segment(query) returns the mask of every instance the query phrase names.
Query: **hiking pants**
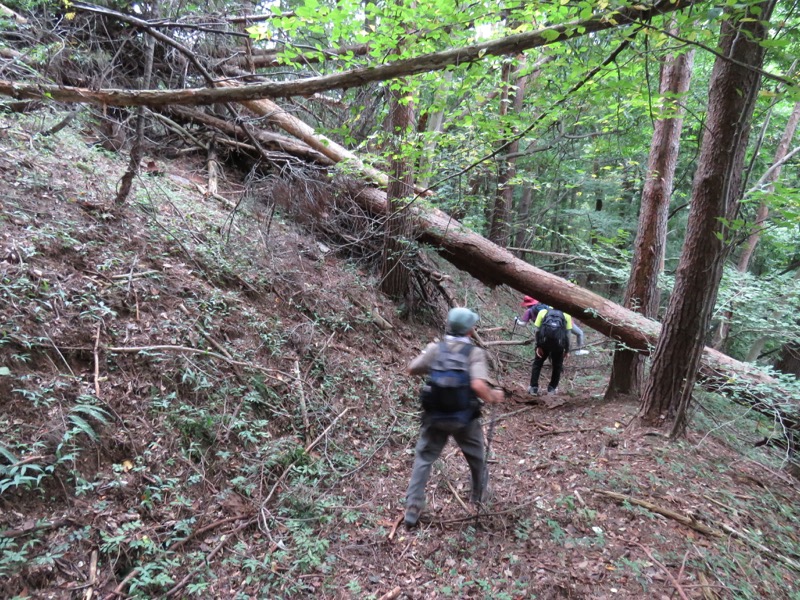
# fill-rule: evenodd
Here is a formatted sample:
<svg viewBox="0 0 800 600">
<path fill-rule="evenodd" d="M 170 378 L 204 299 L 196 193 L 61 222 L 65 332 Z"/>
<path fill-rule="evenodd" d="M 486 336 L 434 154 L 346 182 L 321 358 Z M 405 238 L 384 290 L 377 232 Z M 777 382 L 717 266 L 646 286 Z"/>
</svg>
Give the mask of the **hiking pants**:
<svg viewBox="0 0 800 600">
<path fill-rule="evenodd" d="M 564 351 L 561 347 L 557 345 L 551 346 L 538 346 L 537 351 L 540 347 L 542 351 L 542 357 L 536 356 L 533 363 L 530 384 L 531 387 L 538 387 L 538 383 L 542 367 L 547 358 L 551 358 L 552 366 L 552 374 L 548 387 L 548 391 L 554 390 L 558 387 L 563 369 Z"/>
<path fill-rule="evenodd" d="M 423 418 L 420 434 L 415 450 L 415 458 L 406 497 L 406 506 L 418 506 L 421 510 L 425 505 L 425 489 L 433 464 L 440 455 L 450 436 L 455 440 L 468 463 L 471 473 L 472 486 L 471 501 L 476 503 L 482 496 L 482 475 L 484 464 L 484 441 L 481 420 L 477 417 L 461 429 L 453 432 L 443 431 L 432 426 Z"/>
</svg>

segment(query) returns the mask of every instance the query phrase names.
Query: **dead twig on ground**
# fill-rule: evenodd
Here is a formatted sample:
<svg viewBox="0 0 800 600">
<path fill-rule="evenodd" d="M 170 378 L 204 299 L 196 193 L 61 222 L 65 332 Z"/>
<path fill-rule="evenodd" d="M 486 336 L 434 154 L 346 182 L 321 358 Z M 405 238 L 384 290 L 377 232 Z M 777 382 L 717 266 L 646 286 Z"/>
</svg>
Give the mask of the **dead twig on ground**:
<svg viewBox="0 0 800 600">
<path fill-rule="evenodd" d="M 627 502 L 641 507 L 661 515 L 672 519 L 710 537 L 724 537 L 721 531 L 712 528 L 698 521 L 692 517 L 684 515 L 670 509 L 664 508 L 647 501 L 635 498 L 627 495 L 605 490 L 601 490 L 593 489 L 593 493 L 606 496 L 620 502 Z"/>
<path fill-rule="evenodd" d="M 99 321 L 97 324 L 95 339 L 95 343 L 93 351 L 94 363 L 94 385 L 96 397 L 100 399 L 99 374 L 99 348 L 101 327 L 101 323 Z"/>
<path fill-rule="evenodd" d="M 90 562 L 90 568 L 88 582 L 88 586 L 84 593 L 84 600 L 91 600 L 94 594 L 94 586 L 96 581 L 98 557 L 98 552 L 95 548 L 92 552 Z"/>
<path fill-rule="evenodd" d="M 236 534 L 256 522 L 256 518 L 249 520 L 227 533 L 222 535 L 220 541 L 206 557 L 202 564 L 188 574 L 179 582 L 165 594 L 166 599 L 172 597 L 178 594 L 192 579 L 197 573 L 206 568 L 211 561 L 223 548 L 226 543 Z"/>
<path fill-rule="evenodd" d="M 64 518 L 49 522 L 42 522 L 29 526 L 16 529 L 9 529 L 4 531 L 0 531 L 0 538 L 12 538 L 21 537 L 37 531 L 49 529 L 56 529 L 73 522 L 72 519 L 65 518 Z"/>
<path fill-rule="evenodd" d="M 594 428 L 579 428 L 581 429 L 558 430 L 544 431 L 535 435 L 539 437 L 544 437 L 548 436 L 565 434 L 572 433 L 585 433 L 595 431 L 598 429 Z"/>
<path fill-rule="evenodd" d="M 527 502 L 506 510 L 490 512 L 484 512 L 480 515 L 483 517 L 499 516 L 516 512 L 534 504 L 535 504 L 536 500 Z M 475 519 L 474 514 L 469 516 L 454 519 L 430 521 L 431 524 L 440 525 L 452 524 L 462 522 L 471 521 Z"/>
<path fill-rule="evenodd" d="M 191 540 L 205 533 L 230 522 L 232 522 L 243 519 L 250 519 L 253 515 L 237 515 L 216 521 L 192 532 L 185 538 L 176 541 L 169 549 L 174 551 Z"/>
<path fill-rule="evenodd" d="M 500 340 L 484 342 L 484 346 L 513 346 L 511 345 L 526 346 L 532 344 L 534 340 L 531 338 L 519 341 L 515 340 Z"/>
<path fill-rule="evenodd" d="M 139 567 L 136 567 L 125 577 L 113 591 L 104 598 L 104 600 L 113 600 L 117 596 L 125 596 L 123 591 L 125 587 L 139 572 Z"/>
<path fill-rule="evenodd" d="M 454 497 L 464 510 L 469 511 L 468 507 L 461 497 L 459 495 L 457 491 L 452 484 L 448 478 L 445 481 L 448 488 L 451 492 Z"/>
<path fill-rule="evenodd" d="M 401 592 L 401 588 L 398 586 L 381 596 L 378 600 L 394 600 L 399 596 Z"/>
<path fill-rule="evenodd" d="M 773 551 L 762 544 L 740 532 L 727 524 L 721 523 L 720 526 L 725 532 L 738 539 L 769 557 L 779 561 L 796 571 L 800 572 L 800 563 L 788 557 Z"/>
<path fill-rule="evenodd" d="M 392 540 L 399 526 L 404 520 L 404 513 L 402 513 L 394 520 L 392 528 L 388 536 L 388 540 Z"/>
<path fill-rule="evenodd" d="M 656 559 L 646 547 L 636 542 L 635 545 L 641 548 L 650 560 L 660 568 L 661 568 L 675 588 L 682 600 L 689 600 L 685 592 L 677 579 L 672 574 L 666 566 Z"/>
<path fill-rule="evenodd" d="M 304 429 L 304 440 L 307 441 L 310 434 L 310 426 L 307 408 L 306 405 L 306 400 L 303 388 L 303 381 L 298 360 L 294 360 L 295 384 L 297 390 L 303 423 Z"/>
<path fill-rule="evenodd" d="M 183 346 L 173 345 L 155 345 L 151 346 L 119 347 L 105 347 L 106 352 L 127 353 L 134 353 L 152 351 L 171 351 L 184 353 L 204 355 L 222 360 L 230 364 L 246 367 L 260 372 L 270 378 L 284 383 L 294 377 L 290 374 L 274 369 L 268 369 L 251 363 L 235 360 L 221 354 L 207 350 Z M 285 380 L 273 374 L 274 372 L 286 378 Z"/>
</svg>

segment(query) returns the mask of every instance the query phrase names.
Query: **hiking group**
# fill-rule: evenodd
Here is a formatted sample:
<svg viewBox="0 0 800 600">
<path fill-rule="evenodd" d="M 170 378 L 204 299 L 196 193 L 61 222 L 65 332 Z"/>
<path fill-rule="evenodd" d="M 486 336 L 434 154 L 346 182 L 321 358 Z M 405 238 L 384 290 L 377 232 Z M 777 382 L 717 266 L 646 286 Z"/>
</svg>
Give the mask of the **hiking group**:
<svg viewBox="0 0 800 600">
<path fill-rule="evenodd" d="M 406 496 L 405 525 L 410 528 L 416 526 L 425 507 L 425 490 L 433 463 L 437 460 L 451 436 L 457 444 L 469 465 L 471 476 L 470 502 L 477 507 L 486 500 L 488 484 L 487 452 L 481 419 L 481 400 L 491 405 L 504 401 L 504 391 L 490 386 L 487 360 L 484 350 L 474 345 L 472 339 L 479 316 L 469 309 L 458 307 L 449 311 L 444 339 L 430 344 L 410 362 L 406 372 L 411 375 L 428 375 L 419 397 L 423 409 L 419 436 L 415 449 L 415 456 Z M 550 357 L 552 364 L 552 373 L 547 392 L 557 393 L 564 360 L 569 351 L 568 333 L 576 334 L 579 349 L 583 344 L 584 334 L 569 315 L 525 295 L 522 304 L 526 309 L 521 319 L 515 317 L 515 327 L 533 322 L 536 329 L 536 348 L 528 393 L 538 395 L 538 381 L 543 364 Z"/>
</svg>

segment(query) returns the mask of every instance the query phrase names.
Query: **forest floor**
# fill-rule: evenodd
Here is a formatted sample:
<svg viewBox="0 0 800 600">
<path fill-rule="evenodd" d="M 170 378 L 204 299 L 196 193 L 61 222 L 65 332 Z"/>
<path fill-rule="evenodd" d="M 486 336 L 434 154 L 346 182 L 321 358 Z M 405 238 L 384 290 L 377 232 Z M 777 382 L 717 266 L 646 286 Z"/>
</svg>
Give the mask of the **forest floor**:
<svg viewBox="0 0 800 600">
<path fill-rule="evenodd" d="M 440 332 L 444 310 L 416 307 L 413 321 L 379 294 L 369 265 L 345 254 L 269 206 L 269 198 L 254 192 L 233 216 L 194 186 L 203 183 L 203 156 L 170 161 L 153 156 L 126 206 L 112 207 L 113 192 L 127 160 L 93 146 L 90 131 L 75 125 L 50 138 L 35 134 L 58 115 L 0 116 L 0 324 L 0 597 L 9 598 L 550 598 L 621 599 L 644 598 L 800 598 L 800 484 L 782 471 L 778 451 L 753 447 L 770 426 L 718 396 L 697 391 L 690 430 L 680 442 L 634 426 L 636 401 L 607 402 L 601 397 L 609 372 L 609 345 L 589 331 L 590 355 L 570 357 L 560 394 L 526 403 L 531 346 L 489 346 L 508 400 L 484 416 L 495 423 L 490 462 L 492 497 L 480 515 L 467 505 L 469 474 L 458 449 L 450 443 L 432 471 L 424 522 L 412 531 L 400 524 L 418 425 L 416 394 L 420 383 L 403 374 L 406 363 Z M 453 295 L 480 313 L 483 341 L 524 339 L 507 327 L 518 308 L 519 295 L 505 288 L 487 289 L 439 261 Z M 236 201 L 243 189 L 232 174 L 220 192 Z"/>
</svg>

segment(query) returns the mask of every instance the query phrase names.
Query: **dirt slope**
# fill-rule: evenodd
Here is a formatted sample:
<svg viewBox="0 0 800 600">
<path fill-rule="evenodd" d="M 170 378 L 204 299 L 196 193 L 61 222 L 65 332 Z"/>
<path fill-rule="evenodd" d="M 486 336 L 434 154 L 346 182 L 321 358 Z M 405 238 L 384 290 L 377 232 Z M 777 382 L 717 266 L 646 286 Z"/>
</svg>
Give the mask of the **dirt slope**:
<svg viewBox="0 0 800 600">
<path fill-rule="evenodd" d="M 427 521 L 411 532 L 398 525 L 416 437 L 416 382 L 401 374 L 409 359 L 437 334 L 441 307 L 404 321 L 395 306 L 377 294 L 372 273 L 269 210 L 269 198 L 249 199 L 233 219 L 192 185 L 202 180 L 202 159 L 170 162 L 155 159 L 127 207 L 108 207 L 125 160 L 93 147 L 78 125 L 50 139 L 35 136 L 41 117 L 0 117 L 0 180 L 3 210 L 0 235 L 0 596 L 40 598 L 309 598 L 510 598 L 799 598 L 798 484 L 779 471 L 779 458 L 748 449 L 762 425 L 712 396 L 703 396 L 688 440 L 673 445 L 657 433 L 630 429 L 636 402 L 608 404 L 601 400 L 609 362 L 601 340 L 595 338 L 592 355 L 572 358 L 560 396 L 525 405 L 530 346 L 492 354 L 504 366 L 497 378 L 511 394 L 496 413 L 490 470 L 494 498 L 479 517 L 465 504 L 469 486 L 466 466 L 456 447 L 448 445 L 429 482 Z M 482 314 L 483 340 L 510 339 L 506 325 L 516 308 L 513 294 L 481 287 L 451 271 L 451 291 Z M 222 192 L 237 201 L 242 187 L 233 179 Z M 620 501 L 602 491 L 629 496 Z"/>
</svg>

